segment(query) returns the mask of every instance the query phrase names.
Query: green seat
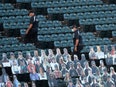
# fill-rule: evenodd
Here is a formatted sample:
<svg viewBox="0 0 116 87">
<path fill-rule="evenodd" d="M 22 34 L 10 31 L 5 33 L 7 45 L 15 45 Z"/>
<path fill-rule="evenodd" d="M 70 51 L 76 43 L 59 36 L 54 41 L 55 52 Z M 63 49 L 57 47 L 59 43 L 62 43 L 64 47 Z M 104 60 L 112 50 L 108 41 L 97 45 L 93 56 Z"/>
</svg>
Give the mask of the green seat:
<svg viewBox="0 0 116 87">
<path fill-rule="evenodd" d="M 57 41 L 58 39 L 57 40 L 58 36 L 57 34 L 52 34 L 51 37 L 52 42 L 53 41 Z"/>
<path fill-rule="evenodd" d="M 61 41 L 61 47 L 68 47 L 67 42 L 68 41 Z"/>
<path fill-rule="evenodd" d="M 31 5 L 32 8 L 37 8 L 38 7 L 38 3 L 34 2 L 32 2 Z"/>
<path fill-rule="evenodd" d="M 45 37 L 45 41 L 47 42 L 51 41 L 51 37 L 52 36 L 48 35 L 43 36 Z"/>
<path fill-rule="evenodd" d="M 4 9 L 10 10 L 8 9 L 14 9 L 13 5 L 9 3 L 5 3 L 7 4 L 4 4 Z"/>
<path fill-rule="evenodd" d="M 65 35 L 63 34 L 59 34 L 58 36 L 58 40 L 64 40 L 65 38 L 64 39 Z"/>
<path fill-rule="evenodd" d="M 64 13 L 64 19 L 68 20 L 69 18 L 70 20 L 70 14 L 66 13 L 65 15 Z"/>
<path fill-rule="evenodd" d="M 38 37 L 38 41 L 45 41 L 45 39 L 43 35 L 38 35 L 37 39 Z"/>
<path fill-rule="evenodd" d="M 70 47 L 73 47 L 74 46 L 73 41 L 74 40 L 68 40 L 67 44 L 69 48 Z"/>
<path fill-rule="evenodd" d="M 73 34 L 69 33 L 67 33 L 66 35 L 65 33 L 65 38 L 68 40 L 72 40 L 73 38 Z"/>
<path fill-rule="evenodd" d="M 54 41 L 54 46 L 57 47 L 62 47 L 61 43 L 59 42 L 61 41 Z"/>
</svg>

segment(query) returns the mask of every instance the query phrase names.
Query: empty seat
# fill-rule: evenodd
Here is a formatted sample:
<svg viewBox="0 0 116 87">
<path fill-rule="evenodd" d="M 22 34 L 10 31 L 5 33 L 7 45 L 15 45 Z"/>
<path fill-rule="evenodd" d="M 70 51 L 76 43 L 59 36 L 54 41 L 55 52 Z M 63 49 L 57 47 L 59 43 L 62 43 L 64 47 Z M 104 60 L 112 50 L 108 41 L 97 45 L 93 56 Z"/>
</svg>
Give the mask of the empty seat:
<svg viewBox="0 0 116 87">
<path fill-rule="evenodd" d="M 104 17 L 105 15 L 104 11 L 99 11 L 98 13 L 98 17 Z"/>
<path fill-rule="evenodd" d="M 57 40 L 58 36 L 57 34 L 52 34 L 51 37 L 52 42 L 53 41 L 57 41 L 58 39 Z"/>
<path fill-rule="evenodd" d="M 73 34 L 69 33 L 67 33 L 66 35 L 65 33 L 65 38 L 68 40 L 72 40 L 73 38 Z"/>
<path fill-rule="evenodd" d="M 105 14 L 106 17 L 112 17 L 113 15 L 111 11 L 106 11 Z"/>
<path fill-rule="evenodd" d="M 60 5 L 58 1 L 53 1 L 52 4 L 53 7 L 58 7 Z"/>
<path fill-rule="evenodd" d="M 84 18 L 83 15 L 83 13 L 77 13 L 78 18 L 80 19 Z"/>
<path fill-rule="evenodd" d="M 64 19 L 69 19 L 70 18 L 70 14 L 66 13 L 65 15 L 64 13 Z"/>
<path fill-rule="evenodd" d="M 55 7 L 53 10 L 54 13 L 61 13 L 61 12 L 59 7 Z"/>
<path fill-rule="evenodd" d="M 5 3 L 7 4 L 4 4 L 4 9 L 8 9 L 6 10 L 10 9 L 14 9 L 13 5 L 9 3 Z"/>
<path fill-rule="evenodd" d="M 45 39 L 43 35 L 38 35 L 37 39 L 38 37 L 38 41 L 45 41 Z"/>
<path fill-rule="evenodd" d="M 52 11 L 55 9 L 51 8 L 47 8 L 47 11 L 49 14 L 54 12 Z"/>
<path fill-rule="evenodd" d="M 52 2 L 50 1 L 46 1 L 44 6 L 47 7 L 52 7 Z"/>
<path fill-rule="evenodd" d="M 34 2 L 32 2 L 31 5 L 32 8 L 37 8 L 38 7 L 38 3 Z"/>
<path fill-rule="evenodd" d="M 52 41 L 51 40 L 51 36 L 49 35 L 45 35 L 44 37 L 46 42 Z"/>
<path fill-rule="evenodd" d="M 74 7 L 69 7 L 67 8 L 68 12 L 68 13 L 72 13 L 74 9 Z"/>
<path fill-rule="evenodd" d="M 53 21 L 53 25 L 56 27 L 61 26 L 61 22 L 56 20 L 57 21 Z"/>
<path fill-rule="evenodd" d="M 65 38 L 64 39 L 65 35 L 63 34 L 59 34 L 58 36 L 59 40 L 64 40 Z"/>
<path fill-rule="evenodd" d="M 54 46 L 57 47 L 61 47 L 61 45 L 60 41 L 54 41 Z"/>
<path fill-rule="evenodd" d="M 62 12 L 60 13 L 67 13 L 68 11 L 66 7 L 61 7 L 60 11 Z"/>
<path fill-rule="evenodd" d="M 67 41 L 61 41 L 61 46 L 63 47 L 67 47 L 68 45 L 67 46 Z"/>
</svg>

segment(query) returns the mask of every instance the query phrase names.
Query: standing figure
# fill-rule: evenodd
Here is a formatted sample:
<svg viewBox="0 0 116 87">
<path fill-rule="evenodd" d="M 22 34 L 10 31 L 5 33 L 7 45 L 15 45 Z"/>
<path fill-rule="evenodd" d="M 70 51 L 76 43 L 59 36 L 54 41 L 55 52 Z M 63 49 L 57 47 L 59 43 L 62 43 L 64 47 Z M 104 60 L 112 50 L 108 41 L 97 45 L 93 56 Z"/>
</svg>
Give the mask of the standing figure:
<svg viewBox="0 0 116 87">
<path fill-rule="evenodd" d="M 72 30 L 74 33 L 73 41 L 74 43 L 74 54 L 78 55 L 79 59 L 80 57 L 80 51 L 81 51 L 83 47 L 82 42 L 82 37 L 81 37 L 79 28 L 78 28 L 75 26 L 74 25 Z"/>
<path fill-rule="evenodd" d="M 32 11 L 29 12 L 30 19 L 30 23 L 28 29 L 26 30 L 25 43 L 36 43 L 37 39 L 38 25 L 38 21 L 37 17 L 36 17 L 34 12 Z"/>
</svg>

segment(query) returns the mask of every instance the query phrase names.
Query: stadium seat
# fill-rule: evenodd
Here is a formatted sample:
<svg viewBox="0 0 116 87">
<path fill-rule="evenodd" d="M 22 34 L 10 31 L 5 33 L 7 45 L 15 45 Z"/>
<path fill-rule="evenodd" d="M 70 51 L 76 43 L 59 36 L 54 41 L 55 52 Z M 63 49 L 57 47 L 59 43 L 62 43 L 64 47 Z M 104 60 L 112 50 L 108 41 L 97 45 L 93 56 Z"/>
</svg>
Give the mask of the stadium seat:
<svg viewBox="0 0 116 87">
<path fill-rule="evenodd" d="M 90 12 L 85 12 L 84 14 L 84 18 L 92 18 L 92 16 Z"/>
<path fill-rule="evenodd" d="M 65 14 L 64 15 L 64 19 L 68 20 L 70 16 L 71 15 L 67 13 Z"/>
<path fill-rule="evenodd" d="M 52 2 L 50 1 L 46 1 L 44 6 L 47 7 L 52 7 Z"/>
<path fill-rule="evenodd" d="M 61 47 L 61 45 L 60 41 L 54 41 L 54 46 L 57 47 Z"/>
<path fill-rule="evenodd" d="M 55 7 L 53 10 L 53 11 L 55 14 L 60 13 L 60 8 L 59 7 Z"/>
<path fill-rule="evenodd" d="M 100 11 L 98 12 L 99 16 L 100 17 L 104 17 L 105 15 L 104 11 Z"/>
<path fill-rule="evenodd" d="M 103 24 L 102 27 L 103 31 L 107 31 L 108 29 L 108 25 L 107 24 Z"/>
<path fill-rule="evenodd" d="M 61 47 L 67 47 L 68 45 L 67 46 L 67 41 L 61 41 Z"/>
<path fill-rule="evenodd" d="M 59 7 L 59 5 L 60 5 L 58 1 L 53 1 L 52 4 L 53 7 Z"/>
<path fill-rule="evenodd" d="M 52 8 L 47 8 L 47 12 L 50 14 L 52 14 L 54 9 Z"/>
<path fill-rule="evenodd" d="M 89 11 L 88 10 L 88 6 L 82 6 L 82 8 L 83 12 Z"/>
<path fill-rule="evenodd" d="M 67 13 L 68 11 L 66 7 L 61 7 L 60 11 L 62 12 L 60 13 Z"/>
<path fill-rule="evenodd" d="M 66 35 L 65 33 L 65 38 L 68 40 L 72 40 L 73 38 L 73 34 L 69 33 L 67 33 Z"/>
<path fill-rule="evenodd" d="M 49 35 L 45 35 L 44 37 L 46 42 L 52 41 L 51 40 L 51 36 Z"/>
<path fill-rule="evenodd" d="M 85 24 L 87 25 L 91 25 L 93 23 L 92 19 L 86 19 L 86 23 Z"/>
<path fill-rule="evenodd" d="M 46 25 L 45 21 L 40 21 L 39 24 L 40 28 L 41 27 L 47 26 Z"/>
<path fill-rule="evenodd" d="M 51 37 L 52 42 L 53 41 L 57 41 L 58 39 L 57 40 L 58 36 L 57 34 L 52 34 Z"/>
<path fill-rule="evenodd" d="M 13 10 L 6 10 L 5 16 L 6 14 L 6 16 L 10 16 L 14 15 L 14 14 Z"/>
<path fill-rule="evenodd" d="M 62 0 L 59 2 L 59 3 L 61 7 L 66 6 L 66 1 Z"/>
<path fill-rule="evenodd" d="M 85 25 L 86 23 L 85 19 L 80 19 L 79 21 L 80 25 Z"/>
<path fill-rule="evenodd" d="M 112 12 L 110 11 L 106 11 L 105 14 L 106 17 L 112 17 Z"/>
<path fill-rule="evenodd" d="M 116 29 L 116 25 L 114 24 L 109 24 L 109 29 L 111 30 L 115 30 Z"/>
<path fill-rule="evenodd" d="M 4 6 L 1 2 L 0 4 L 0 10 L 3 10 L 4 8 Z"/>
<path fill-rule="evenodd" d="M 104 18 L 101 18 L 99 19 L 99 23 L 104 24 L 106 22 L 106 18 L 102 17 Z"/>
<path fill-rule="evenodd" d="M 68 13 L 73 13 L 74 7 L 70 6 L 72 7 L 68 7 L 67 9 Z"/>
<path fill-rule="evenodd" d="M 91 12 L 93 18 L 94 18 L 98 17 L 98 13 L 96 12 Z"/>
<path fill-rule="evenodd" d="M 31 5 L 32 8 L 37 8 L 38 7 L 38 3 L 34 2 L 32 2 Z"/>
<path fill-rule="evenodd" d="M 73 47 L 74 46 L 73 41 L 74 40 L 68 40 L 67 45 L 69 47 Z"/>
<path fill-rule="evenodd" d="M 53 26 L 53 21 L 46 21 L 46 27 L 53 27 L 54 25 Z M 44 24 L 44 26 L 45 26 L 45 25 Z"/>
<path fill-rule="evenodd" d="M 60 41 L 61 39 L 61 41 L 65 39 L 64 37 L 66 36 L 63 34 L 59 34 L 58 37 Z"/>
<path fill-rule="evenodd" d="M 9 3 L 5 3 L 7 4 L 4 4 L 4 9 L 5 9 L 9 10 L 7 9 L 11 10 L 9 9 L 14 9 L 13 5 Z"/>
<path fill-rule="evenodd" d="M 42 15 L 37 15 L 38 20 L 41 21 L 45 21 L 47 19 Z"/>
<path fill-rule="evenodd" d="M 75 13 L 71 13 L 70 15 L 70 19 L 73 20 L 78 19 L 77 15 Z"/>
<path fill-rule="evenodd" d="M 24 9 L 21 9 L 20 13 L 22 14 L 20 15 L 28 15 L 29 11 L 28 13 L 28 10 Z"/>
<path fill-rule="evenodd" d="M 53 24 L 55 27 L 61 26 L 61 22 L 56 20 L 55 21 L 54 19 Z"/>
<path fill-rule="evenodd" d="M 84 18 L 83 15 L 83 13 L 77 13 L 78 18 L 80 19 Z"/>
<path fill-rule="evenodd" d="M 37 39 L 38 37 L 38 41 L 45 41 L 45 39 L 43 35 L 38 35 Z"/>
</svg>

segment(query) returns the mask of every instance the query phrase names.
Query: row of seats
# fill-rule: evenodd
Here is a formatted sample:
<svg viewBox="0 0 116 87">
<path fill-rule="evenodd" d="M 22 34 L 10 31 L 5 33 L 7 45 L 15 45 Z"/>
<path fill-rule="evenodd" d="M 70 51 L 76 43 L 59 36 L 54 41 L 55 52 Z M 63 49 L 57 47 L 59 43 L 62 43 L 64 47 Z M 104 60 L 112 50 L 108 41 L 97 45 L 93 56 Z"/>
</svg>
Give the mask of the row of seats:
<svg viewBox="0 0 116 87">
<path fill-rule="evenodd" d="M 84 41 L 92 39 L 95 39 L 96 38 L 94 34 L 90 32 L 86 32 L 88 33 L 81 33 L 82 40 Z"/>
<path fill-rule="evenodd" d="M 37 15 L 37 17 L 39 21 L 43 21 L 47 20 L 45 16 L 41 15 Z"/>
<path fill-rule="evenodd" d="M 41 2 L 36 3 L 38 2 L 32 2 L 31 5 L 32 8 L 42 8 L 45 7 L 43 8 L 48 7 L 46 8 L 51 7 L 64 7 L 65 5 L 65 7 L 69 6 L 73 6 L 84 5 L 97 5 L 102 4 L 104 3 L 100 0 L 70 0 L 64 1 L 66 0 L 59 0 L 61 1 L 56 1 L 50 2 L 52 1 L 47 1 L 43 2 L 45 1 Z"/>
<path fill-rule="evenodd" d="M 11 10 L 0 10 L 0 16 L 3 16 L 1 17 L 6 16 L 11 16 L 24 15 L 28 15 L 29 11 L 28 13 L 28 10 L 24 9 L 13 9 Z"/>
<path fill-rule="evenodd" d="M 64 19 L 69 19 L 67 20 L 72 19 L 81 19 L 94 18 L 107 17 L 115 17 L 116 15 L 116 11 L 115 10 L 113 11 L 101 11 L 95 12 L 97 11 L 93 12 L 89 12 L 79 13 L 73 13 L 67 14 L 69 13 L 65 14 L 64 15 Z"/>
<path fill-rule="evenodd" d="M 3 25 L 4 29 L 8 29 L 6 30 L 11 29 L 24 29 L 22 28 L 27 29 L 29 25 L 29 22 L 21 23 L 23 22 L 19 22 L 17 23 L 4 23 Z"/>
<path fill-rule="evenodd" d="M 69 41 L 64 40 L 62 41 L 54 41 L 54 46 L 57 47 L 73 47 L 73 40 L 67 40 Z"/>
<path fill-rule="evenodd" d="M 80 19 L 79 22 L 81 25 L 91 25 L 96 24 L 94 25 L 99 24 L 107 24 L 116 23 L 116 17 L 105 17 L 107 18 L 104 17 L 102 18 L 95 18 L 91 19 L 93 18 L 84 19 Z"/>
<path fill-rule="evenodd" d="M 64 33 L 71 33 L 72 32 L 70 28 L 66 26 L 62 26 L 64 27 L 55 27 L 43 28 L 39 28 L 38 30 L 38 34 L 51 34 Z"/>
<path fill-rule="evenodd" d="M 34 45 L 30 44 L 11 44 L 13 45 L 8 45 L 0 46 L 0 51 L 1 53 L 6 52 L 13 52 L 18 51 L 31 50 L 35 50 L 36 48 Z"/>
<path fill-rule="evenodd" d="M 58 13 L 73 13 L 76 12 L 74 13 L 87 12 L 100 11 L 107 11 L 112 10 L 110 11 L 115 10 L 116 10 L 116 5 L 114 4 L 106 5 L 108 4 L 105 4 L 101 5 L 90 5 L 80 6 L 70 7 L 72 6 L 68 7 L 59 7 L 51 8 L 47 8 L 47 10 L 49 14 Z"/>
<path fill-rule="evenodd" d="M 19 16 L 15 16 L 3 17 L 0 19 L 0 22 L 5 23 L 3 22 L 7 23 L 18 22 L 29 22 L 30 21 L 30 17 L 26 15 L 20 16 L 22 15 L 17 15 Z M 38 22 L 39 21 L 46 21 L 46 17 L 45 17 L 42 15 L 37 15 Z"/>
<path fill-rule="evenodd" d="M 100 38 L 93 38 L 95 39 L 90 38 L 92 39 L 87 40 L 89 39 L 83 40 L 83 45 L 87 46 L 88 45 L 102 45 L 111 44 L 111 40 L 110 40 L 107 38 L 102 38 L 104 39 Z"/>
<path fill-rule="evenodd" d="M 64 34 L 58 34 L 44 35 L 38 35 L 38 41 L 47 41 L 45 42 L 52 41 L 59 41 L 68 40 L 72 40 L 73 38 L 73 34 L 71 33 L 68 33 Z"/>
<path fill-rule="evenodd" d="M 17 16 L 3 17 L 1 18 L 0 22 L 4 24 L 3 25 L 4 29 L 19 29 L 24 28 L 24 29 L 28 27 L 30 21 L 30 17 L 25 15 L 23 16 L 19 15 L 21 16 Z M 38 22 L 39 21 L 46 21 L 46 18 L 42 15 L 37 15 Z"/>
<path fill-rule="evenodd" d="M 7 10 L 14 9 L 14 6 L 10 3 L 4 3 L 6 4 L 0 3 L 0 10 Z"/>
<path fill-rule="evenodd" d="M 39 27 L 57 27 L 62 26 L 61 22 L 56 20 L 52 21 L 50 20 L 46 20 L 48 21 L 41 21 L 37 24 L 39 24 Z"/>
<path fill-rule="evenodd" d="M 105 24 L 101 25 L 97 25 L 95 26 L 97 31 L 102 31 L 115 30 L 116 28 L 116 24 Z"/>
<path fill-rule="evenodd" d="M 23 22 L 29 22 L 30 21 L 30 17 L 28 16 L 12 16 L 8 17 L 2 17 L 1 19 L 1 23 L 10 23 Z"/>
<path fill-rule="evenodd" d="M 4 38 L 0 39 L 0 46 L 6 45 L 17 44 L 19 43 L 18 39 L 14 37 L 10 37 L 12 38 Z"/>
</svg>

